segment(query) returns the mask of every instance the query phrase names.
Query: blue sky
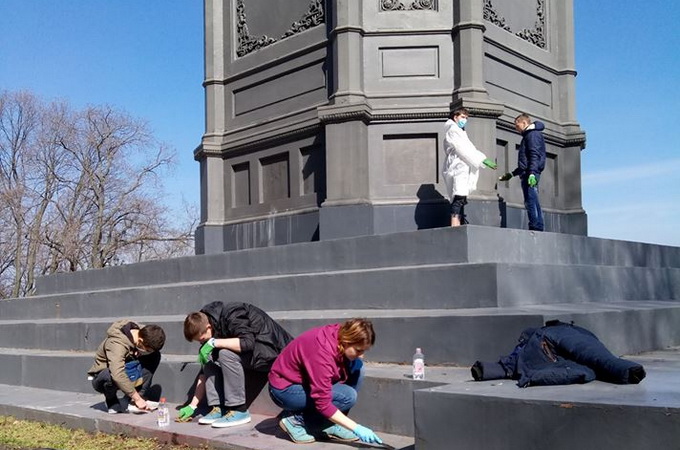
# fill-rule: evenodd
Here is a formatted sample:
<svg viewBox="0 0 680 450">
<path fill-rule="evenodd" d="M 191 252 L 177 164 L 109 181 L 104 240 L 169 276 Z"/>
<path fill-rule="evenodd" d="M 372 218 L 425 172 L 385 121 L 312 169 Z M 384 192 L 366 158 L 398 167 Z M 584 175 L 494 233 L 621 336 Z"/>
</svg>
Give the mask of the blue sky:
<svg viewBox="0 0 680 450">
<path fill-rule="evenodd" d="M 0 0 L 0 89 L 14 90 L 27 89 L 46 99 L 66 99 L 78 108 L 90 104 L 110 104 L 148 121 L 157 138 L 174 146 L 179 163 L 166 182 L 169 204 L 180 198 L 199 204 L 198 164 L 193 159 L 193 150 L 199 143 L 204 128 L 202 1 L 191 0 Z M 576 67 L 577 71 L 577 118 L 587 134 L 587 147 L 582 154 L 583 202 L 589 217 L 589 235 L 680 246 L 680 123 L 676 123 L 676 111 L 680 104 L 680 59 L 677 55 L 680 44 L 680 1 L 651 0 L 641 3 L 606 0 L 575 0 Z"/>
</svg>

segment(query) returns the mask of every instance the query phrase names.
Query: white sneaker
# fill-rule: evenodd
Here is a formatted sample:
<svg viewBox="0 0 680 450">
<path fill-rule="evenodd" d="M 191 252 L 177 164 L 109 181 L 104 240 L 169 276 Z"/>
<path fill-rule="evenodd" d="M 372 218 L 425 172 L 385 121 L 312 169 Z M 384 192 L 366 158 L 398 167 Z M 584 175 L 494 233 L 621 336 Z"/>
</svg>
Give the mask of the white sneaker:
<svg viewBox="0 0 680 450">
<path fill-rule="evenodd" d="M 110 414 L 115 414 L 122 413 L 122 411 L 120 405 L 113 405 L 112 407 L 108 408 L 107 412 Z"/>
<path fill-rule="evenodd" d="M 128 406 L 127 409 L 128 412 L 136 414 L 143 414 L 157 409 L 158 407 L 158 402 L 150 401 L 146 401 L 148 409 L 143 410 L 138 408 L 135 404 L 131 402 Z"/>
</svg>

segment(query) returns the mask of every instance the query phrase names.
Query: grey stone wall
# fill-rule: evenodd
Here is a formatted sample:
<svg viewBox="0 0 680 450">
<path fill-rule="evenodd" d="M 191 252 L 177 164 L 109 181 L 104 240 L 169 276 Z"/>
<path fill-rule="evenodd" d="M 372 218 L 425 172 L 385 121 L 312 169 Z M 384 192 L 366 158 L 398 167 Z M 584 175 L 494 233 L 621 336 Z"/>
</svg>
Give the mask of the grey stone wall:
<svg viewBox="0 0 680 450">
<path fill-rule="evenodd" d="M 498 161 L 500 171 L 515 168 L 519 138 L 512 125 L 515 116 L 524 111 L 546 123 L 549 160 L 540 185 L 548 230 L 586 235 L 586 217 L 581 205 L 580 152 L 586 139 L 576 120 L 574 94 L 573 4 L 570 0 L 522 0 L 514 3 L 486 0 L 447 2 L 432 0 L 205 0 L 206 60 L 206 131 L 195 155 L 201 166 L 201 223 L 197 231 L 197 253 L 446 226 L 448 221 L 445 191 L 441 178 L 443 125 L 451 108 L 463 105 L 473 112 L 467 131 L 479 149 Z M 527 227 L 518 180 L 498 184 L 496 172 L 483 171 L 477 191 L 472 194 L 468 213 L 472 223 L 513 228 Z"/>
</svg>

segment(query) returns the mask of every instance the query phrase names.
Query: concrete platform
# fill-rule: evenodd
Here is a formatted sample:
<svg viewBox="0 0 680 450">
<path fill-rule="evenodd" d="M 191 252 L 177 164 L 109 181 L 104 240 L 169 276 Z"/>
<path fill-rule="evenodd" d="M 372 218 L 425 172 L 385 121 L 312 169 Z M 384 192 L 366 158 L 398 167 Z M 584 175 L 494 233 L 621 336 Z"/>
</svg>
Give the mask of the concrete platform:
<svg viewBox="0 0 680 450">
<path fill-rule="evenodd" d="M 453 380 L 448 384 L 414 391 L 416 448 L 431 450 L 467 449 L 522 450 L 565 450 L 569 449 L 592 450 L 612 449 L 623 450 L 641 450 L 650 449 L 680 450 L 680 348 L 629 357 L 644 365 L 648 376 L 640 385 L 615 385 L 597 381 L 582 385 L 518 388 L 513 380 L 501 380 L 476 382 L 466 379 Z"/>
<path fill-rule="evenodd" d="M 190 423 L 177 423 L 172 421 L 168 428 L 157 428 L 155 414 L 109 414 L 105 411 L 102 396 L 98 394 L 87 394 L 4 385 L 0 385 L 0 414 L 13 416 L 22 419 L 35 420 L 90 431 L 158 439 L 165 443 L 185 444 L 191 446 L 207 446 L 218 449 L 243 450 L 274 450 L 299 449 L 300 445 L 292 443 L 286 435 L 279 429 L 277 419 L 270 416 L 254 415 L 251 423 L 227 429 L 217 429 L 198 424 L 196 419 Z M 344 448 L 393 448 L 403 450 L 413 450 L 413 438 L 382 433 L 381 437 L 390 447 L 373 446 L 356 442 L 346 444 L 337 442 L 319 442 L 305 445 L 304 449 L 317 450 L 338 450 Z M 170 404 L 172 418 L 177 415 L 175 404 Z"/>
</svg>

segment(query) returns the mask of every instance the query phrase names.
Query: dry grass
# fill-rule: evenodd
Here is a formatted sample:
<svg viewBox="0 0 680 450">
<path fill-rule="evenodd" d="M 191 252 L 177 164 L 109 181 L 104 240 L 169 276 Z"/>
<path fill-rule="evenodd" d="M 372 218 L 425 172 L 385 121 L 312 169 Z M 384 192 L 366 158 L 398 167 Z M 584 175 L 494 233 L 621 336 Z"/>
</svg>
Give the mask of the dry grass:
<svg viewBox="0 0 680 450">
<path fill-rule="evenodd" d="M 45 423 L 16 419 L 10 416 L 0 416 L 0 450 L 11 449 L 47 449 L 70 450 L 186 450 L 193 447 L 164 444 L 152 439 L 131 438 L 123 436 L 98 433 L 94 434 L 81 430 L 75 430 Z"/>
</svg>

